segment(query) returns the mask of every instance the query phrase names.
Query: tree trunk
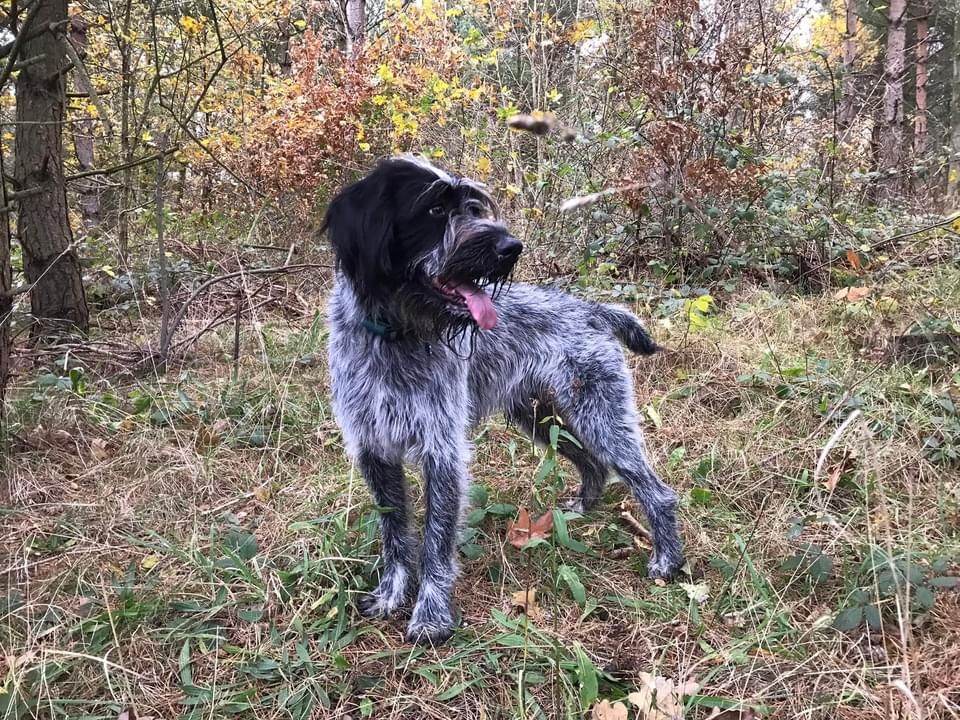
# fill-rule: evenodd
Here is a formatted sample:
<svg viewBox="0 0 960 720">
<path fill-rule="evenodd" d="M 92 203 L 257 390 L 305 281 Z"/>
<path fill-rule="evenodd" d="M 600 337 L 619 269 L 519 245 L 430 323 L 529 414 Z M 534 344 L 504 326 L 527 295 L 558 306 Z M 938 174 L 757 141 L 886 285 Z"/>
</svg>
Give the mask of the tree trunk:
<svg viewBox="0 0 960 720">
<path fill-rule="evenodd" d="M 365 0 L 346 0 L 345 17 L 346 53 L 349 58 L 354 59 L 362 52 L 365 39 L 366 21 Z"/>
<path fill-rule="evenodd" d="M 919 158 L 926 154 L 928 139 L 928 105 L 927 94 L 929 50 L 929 0 L 915 0 L 916 12 L 916 47 L 915 51 L 916 69 L 916 114 L 914 124 L 914 153 Z"/>
<path fill-rule="evenodd" d="M 73 126 L 73 142 L 79 170 L 86 171 L 95 169 L 94 152 L 95 118 L 85 110 Z M 77 181 L 78 200 L 84 228 L 89 230 L 98 227 L 100 219 L 100 200 L 97 180 L 91 176 Z M 85 56 L 88 43 L 87 22 L 76 14 L 71 20 L 69 28 L 69 38 L 81 59 Z"/>
<path fill-rule="evenodd" d="M 129 216 L 132 193 L 133 169 L 129 165 L 132 159 L 132 151 L 130 134 L 131 130 L 132 96 L 134 80 L 131 75 L 131 44 L 128 40 L 131 9 L 131 4 L 128 0 L 122 26 L 122 39 L 119 47 L 121 58 L 120 98 L 121 104 L 120 112 L 121 116 L 120 147 L 121 160 L 126 166 L 121 173 L 120 201 L 118 211 L 118 252 L 121 267 L 125 267 L 129 248 Z"/>
<path fill-rule="evenodd" d="M 954 14 L 953 39 L 952 72 L 950 110 L 951 156 L 949 165 L 947 195 L 948 211 L 952 212 L 960 202 L 960 11 Z"/>
<path fill-rule="evenodd" d="M 856 69 L 857 47 L 856 38 L 859 19 L 856 6 L 856 0 L 846 0 L 845 7 L 845 28 L 842 49 L 842 66 L 843 70 L 842 83 L 842 102 L 839 120 L 840 129 L 845 132 L 853 122 L 857 111 L 856 84 Z"/>
<path fill-rule="evenodd" d="M 34 336 L 59 330 L 52 321 L 63 321 L 84 331 L 88 328 L 88 314 L 78 257 L 72 246 L 73 239 L 69 223 L 63 167 L 64 70 L 65 53 L 61 34 L 46 32 L 23 44 L 22 57 L 43 57 L 42 61 L 30 64 L 20 71 L 16 84 L 15 178 L 18 190 L 39 190 L 19 200 L 18 229 L 26 278 L 32 284 L 31 305 L 35 321 Z M 39 0 L 35 27 L 49 27 L 65 23 L 67 16 L 67 0 Z"/>
<path fill-rule="evenodd" d="M 880 155 L 881 170 L 885 172 L 880 182 L 887 198 L 896 193 L 901 184 L 900 171 L 902 167 L 904 110 L 903 109 L 903 84 L 905 64 L 906 36 L 906 0 L 890 0 L 888 14 L 887 46 L 885 55 L 884 72 L 883 123 L 881 130 Z"/>
<path fill-rule="evenodd" d="M 12 285 L 12 273 L 10 259 L 9 217 L 4 214 L 0 219 L 0 431 L 2 431 L 5 393 L 9 375 L 10 341 L 10 327 L 13 304 L 13 299 L 11 295 Z M 7 204 L 5 186 L 0 191 L 5 206 Z M 0 157 L 0 170 L 3 170 L 3 161 Z"/>
</svg>

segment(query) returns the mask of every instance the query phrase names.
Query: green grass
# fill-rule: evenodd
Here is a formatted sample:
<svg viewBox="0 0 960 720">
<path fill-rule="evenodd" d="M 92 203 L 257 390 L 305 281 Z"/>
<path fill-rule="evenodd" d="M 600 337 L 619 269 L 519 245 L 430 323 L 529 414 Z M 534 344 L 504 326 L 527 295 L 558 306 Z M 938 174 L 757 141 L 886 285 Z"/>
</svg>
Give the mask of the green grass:
<svg viewBox="0 0 960 720">
<path fill-rule="evenodd" d="M 646 672 L 701 687 L 686 703 L 687 717 L 707 717 L 713 708 L 750 707 L 768 717 L 879 718 L 912 702 L 893 683 L 901 680 L 930 718 L 960 712 L 950 668 L 960 663 L 960 602 L 949 578 L 958 572 L 960 489 L 957 482 L 956 367 L 910 367 L 875 354 L 875 338 L 932 313 L 957 324 L 960 276 L 956 270 L 937 268 L 877 284 L 870 300 L 854 305 L 825 296 L 798 298 L 745 289 L 720 302 L 693 333 L 677 312 L 661 321 L 654 332 L 672 351 L 634 363 L 638 399 L 656 466 L 682 496 L 682 518 L 692 574 L 665 588 L 644 578 L 648 546 L 620 513 L 642 517 L 619 482 L 610 483 L 600 509 L 583 517 L 557 512 L 551 538 L 520 550 L 504 542 L 507 521 L 522 507 L 537 515 L 554 509 L 576 488 L 571 469 L 495 420 L 477 431 L 474 506 L 464 530 L 457 597 L 464 626 L 440 649 L 413 648 L 403 643 L 403 623 L 364 621 L 352 606 L 376 579 L 376 518 L 361 479 L 346 461 L 327 398 L 322 316 L 270 321 L 245 331 L 241 367 L 233 378 L 228 332 L 203 339 L 191 362 L 162 378 L 122 376 L 80 356 L 20 378 L 9 409 L 13 446 L 0 513 L 5 589 L 0 595 L 0 718 L 113 718 L 133 704 L 141 717 L 359 717 L 580 718 L 600 699 L 625 700 Z M 855 409 L 861 413 L 825 459 L 823 476 L 815 476 L 819 455 L 840 424 Z M 514 594 L 533 589 L 537 597 L 527 616 L 513 604 Z"/>
</svg>

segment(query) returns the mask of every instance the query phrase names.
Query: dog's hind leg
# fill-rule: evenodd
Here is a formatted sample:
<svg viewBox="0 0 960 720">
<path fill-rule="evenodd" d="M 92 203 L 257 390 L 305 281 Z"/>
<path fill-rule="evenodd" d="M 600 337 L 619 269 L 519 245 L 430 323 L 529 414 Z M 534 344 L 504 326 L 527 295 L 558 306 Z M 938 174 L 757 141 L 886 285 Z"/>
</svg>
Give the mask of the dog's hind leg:
<svg viewBox="0 0 960 720">
<path fill-rule="evenodd" d="M 579 445 L 569 439 L 561 436 L 558 442 L 557 451 L 564 457 L 572 462 L 580 474 L 581 484 L 577 497 L 568 504 L 568 509 L 578 512 L 588 511 L 594 507 L 599 499 L 609 474 L 608 469 L 584 447 L 581 441 Z M 507 420 L 524 431 L 540 444 L 545 446 L 549 444 L 549 426 L 542 421 L 546 418 L 559 415 L 548 402 L 532 401 L 516 404 L 505 413 Z M 565 429 L 573 436 L 570 428 Z"/>
<path fill-rule="evenodd" d="M 466 462 L 452 454 L 448 456 L 427 455 L 423 461 L 426 502 L 423 545 L 420 568 L 420 588 L 406 635 L 407 642 L 434 645 L 442 643 L 452 635 L 455 625 L 451 597 L 457 570 L 455 558 L 457 540 L 464 500 L 464 491 L 467 486 Z"/>
<path fill-rule="evenodd" d="M 576 392 L 558 400 L 562 415 L 592 455 L 619 475 L 643 509 L 649 523 L 654 545 L 654 552 L 648 566 L 648 575 L 654 578 L 671 579 L 684 564 L 683 548 L 678 531 L 677 511 L 678 500 L 677 493 L 660 480 L 648 461 L 633 402 L 633 393 L 625 367 L 621 370 L 606 363 L 603 368 L 585 368 L 582 374 L 584 381 Z"/>
<path fill-rule="evenodd" d="M 382 572 L 380 582 L 375 590 L 358 601 L 358 610 L 367 617 L 386 617 L 393 614 L 408 602 L 416 566 L 416 541 L 410 530 L 410 516 L 406 493 L 406 482 L 400 461 L 388 462 L 367 451 L 359 454 L 358 465 L 380 510 Z"/>
</svg>

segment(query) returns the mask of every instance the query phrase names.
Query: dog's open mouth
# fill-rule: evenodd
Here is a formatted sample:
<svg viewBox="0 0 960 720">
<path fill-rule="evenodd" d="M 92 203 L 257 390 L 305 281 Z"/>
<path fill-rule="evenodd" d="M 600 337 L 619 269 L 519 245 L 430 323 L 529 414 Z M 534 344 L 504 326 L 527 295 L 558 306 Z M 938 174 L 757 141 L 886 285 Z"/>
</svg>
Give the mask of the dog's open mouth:
<svg viewBox="0 0 960 720">
<path fill-rule="evenodd" d="M 483 330 L 490 330 L 497 324 L 497 312 L 490 295 L 473 281 L 450 281 L 439 279 L 434 283 L 442 295 L 452 302 L 465 305 L 476 323 Z"/>
</svg>

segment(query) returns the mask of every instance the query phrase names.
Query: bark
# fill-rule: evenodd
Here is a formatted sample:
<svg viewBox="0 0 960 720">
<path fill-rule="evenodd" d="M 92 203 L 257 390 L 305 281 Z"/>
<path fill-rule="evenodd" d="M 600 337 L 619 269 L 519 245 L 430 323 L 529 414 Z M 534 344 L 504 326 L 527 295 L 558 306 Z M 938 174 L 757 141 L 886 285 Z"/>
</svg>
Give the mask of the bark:
<svg viewBox="0 0 960 720">
<path fill-rule="evenodd" d="M 121 58 L 121 122 L 120 141 L 121 159 L 123 163 L 129 163 L 132 158 L 132 144 L 130 135 L 132 123 L 132 100 L 134 79 L 131 72 L 131 44 L 128 40 L 130 27 L 132 0 L 127 0 L 122 25 L 122 38 L 119 49 Z M 118 215 L 118 231 L 119 257 L 121 266 L 125 266 L 129 248 L 129 209 L 131 205 L 133 176 L 133 167 L 125 167 L 121 175 L 120 199 Z"/>
<path fill-rule="evenodd" d="M 881 168 L 885 173 L 880 182 L 888 197 L 896 192 L 901 184 L 899 173 L 902 166 L 903 152 L 903 127 L 904 123 L 903 90 L 906 44 L 906 0 L 891 0 L 889 4 L 888 17 L 887 43 L 884 66 L 883 124 L 881 129 L 880 150 L 880 160 Z"/>
<path fill-rule="evenodd" d="M 917 157 L 921 157 L 926 153 L 928 141 L 928 101 L 927 96 L 929 49 L 929 0 L 915 0 L 916 12 L 916 47 L 915 51 L 916 71 L 916 114 L 914 124 L 914 152 Z"/>
<path fill-rule="evenodd" d="M 85 111 L 73 126 L 73 142 L 79 170 L 86 171 L 95 169 L 94 156 L 95 118 L 89 113 Z M 100 221 L 100 209 L 99 184 L 94 177 L 83 178 L 77 182 L 78 201 L 83 224 L 86 229 L 96 228 Z M 73 16 L 69 28 L 69 38 L 80 57 L 84 57 L 88 42 L 87 31 L 87 23 L 79 16 Z"/>
<path fill-rule="evenodd" d="M 3 422 L 4 401 L 9 373 L 10 343 L 10 323 L 13 306 L 13 299 L 11 295 L 12 285 L 12 273 L 10 259 L 9 219 L 5 213 L 0 219 L 0 423 Z M 6 191 L 0 193 L 6 206 Z M 0 158 L 0 171 L 3 167 L 2 157 Z"/>
<path fill-rule="evenodd" d="M 956 207 L 960 198 L 960 11 L 954 15 L 952 72 L 950 110 L 950 136 L 951 158 L 949 166 L 947 195 L 948 209 Z"/>
<path fill-rule="evenodd" d="M 346 0 L 345 17 L 346 53 L 349 58 L 354 59 L 362 52 L 365 40 L 366 22 L 366 5 L 365 0 Z"/>
<path fill-rule="evenodd" d="M 857 110 L 856 73 L 857 45 L 856 38 L 859 20 L 856 5 L 856 0 L 846 0 L 845 7 L 845 28 L 842 49 L 842 102 L 839 122 L 841 130 L 845 130 L 849 128 L 856 116 Z"/>
<path fill-rule="evenodd" d="M 85 298 L 79 260 L 72 246 L 73 238 L 69 223 L 63 167 L 64 68 L 65 54 L 62 37 L 53 32 L 46 32 L 25 43 L 21 57 L 44 57 L 20 71 L 16 84 L 15 179 L 19 190 L 38 188 L 40 192 L 21 198 L 18 209 L 18 231 L 23 253 L 24 274 L 31 285 L 31 307 L 35 322 L 33 335 L 55 333 L 67 323 L 84 331 L 88 328 L 88 310 Z M 67 20 L 67 0 L 38 0 L 38 10 L 35 27 L 50 27 Z"/>
</svg>

